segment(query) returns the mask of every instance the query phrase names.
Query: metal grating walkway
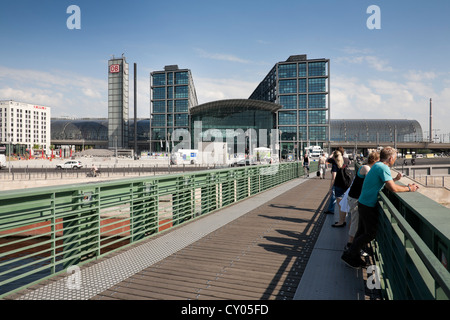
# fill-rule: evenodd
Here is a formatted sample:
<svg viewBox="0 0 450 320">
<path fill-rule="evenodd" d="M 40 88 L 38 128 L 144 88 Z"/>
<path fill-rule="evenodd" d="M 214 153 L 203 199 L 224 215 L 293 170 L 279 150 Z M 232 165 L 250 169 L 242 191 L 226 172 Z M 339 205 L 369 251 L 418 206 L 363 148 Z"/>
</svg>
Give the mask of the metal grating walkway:
<svg viewBox="0 0 450 320">
<path fill-rule="evenodd" d="M 320 274 L 311 274 L 306 265 L 313 251 L 324 221 L 330 217 L 323 214 L 328 199 L 329 181 L 311 178 L 294 180 L 160 235 L 127 249 L 88 264 L 81 268 L 81 289 L 68 289 L 66 275 L 59 276 L 9 297 L 9 299 L 30 299 L 34 300 L 49 299 L 63 300 L 70 299 L 123 299 L 127 300 L 148 299 L 245 299 L 305 299 L 303 292 L 308 292 L 311 285 L 306 282 L 306 291 L 298 288 L 303 275 L 318 276 L 315 280 L 320 281 Z M 313 299 L 320 299 L 316 294 Z M 335 299 L 346 299 L 342 296 Z"/>
</svg>

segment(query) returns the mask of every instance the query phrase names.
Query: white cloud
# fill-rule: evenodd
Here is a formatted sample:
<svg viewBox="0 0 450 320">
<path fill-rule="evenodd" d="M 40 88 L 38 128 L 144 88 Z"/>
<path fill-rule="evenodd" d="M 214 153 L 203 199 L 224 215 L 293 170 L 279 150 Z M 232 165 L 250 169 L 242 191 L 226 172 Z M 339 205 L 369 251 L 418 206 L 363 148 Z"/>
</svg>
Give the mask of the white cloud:
<svg viewBox="0 0 450 320">
<path fill-rule="evenodd" d="M 366 65 L 371 68 L 377 71 L 386 72 L 391 72 L 395 70 L 390 66 L 388 61 L 372 55 L 355 55 L 353 56 L 339 57 L 334 60 L 338 63 L 346 63 L 351 64 Z"/>
<path fill-rule="evenodd" d="M 51 107 L 52 117 L 56 117 L 65 115 L 75 117 L 107 117 L 107 80 L 99 79 L 61 71 L 55 71 L 49 72 L 27 69 L 16 69 L 0 66 L 0 99 L 5 100 L 15 100 L 30 103 L 35 103 Z"/>
<path fill-rule="evenodd" d="M 88 97 L 93 98 L 101 98 L 101 93 L 98 91 L 94 90 L 90 88 L 82 88 L 82 92 Z"/>
<path fill-rule="evenodd" d="M 437 76 L 438 75 L 434 72 L 427 72 L 412 70 L 411 70 L 407 73 L 406 78 L 412 80 L 410 81 L 415 81 L 434 80 Z"/>
<path fill-rule="evenodd" d="M 369 66 L 378 71 L 381 71 L 390 72 L 394 71 L 392 67 L 388 65 L 388 61 L 384 60 L 381 59 L 375 56 L 365 56 L 364 59 L 369 65 Z"/>
<path fill-rule="evenodd" d="M 250 61 L 245 59 L 243 59 L 231 54 L 221 53 L 209 53 L 202 49 L 197 49 L 195 50 L 199 53 L 200 57 L 205 58 L 224 61 L 234 62 L 246 64 L 250 63 Z"/>
<path fill-rule="evenodd" d="M 419 121 L 424 132 L 429 130 L 429 99 L 433 98 L 433 128 L 441 130 L 437 133 L 450 134 L 450 84 L 438 92 L 429 81 L 436 78 L 440 82 L 437 75 L 430 73 L 422 73 L 420 77 L 414 78 L 406 76 L 405 81 L 399 80 L 373 79 L 368 80 L 357 77 L 345 77 L 341 76 L 333 77 L 331 85 L 331 111 L 333 119 L 409 119 Z M 409 74 L 419 74 L 411 71 Z M 416 81 L 407 81 L 412 79 Z"/>
<path fill-rule="evenodd" d="M 217 100 L 230 99 L 247 99 L 254 90 L 258 84 L 258 83 L 242 81 L 243 80 L 229 79 L 198 78 L 196 78 L 195 81 L 196 90 L 198 99 L 200 104 L 208 102 Z"/>
</svg>

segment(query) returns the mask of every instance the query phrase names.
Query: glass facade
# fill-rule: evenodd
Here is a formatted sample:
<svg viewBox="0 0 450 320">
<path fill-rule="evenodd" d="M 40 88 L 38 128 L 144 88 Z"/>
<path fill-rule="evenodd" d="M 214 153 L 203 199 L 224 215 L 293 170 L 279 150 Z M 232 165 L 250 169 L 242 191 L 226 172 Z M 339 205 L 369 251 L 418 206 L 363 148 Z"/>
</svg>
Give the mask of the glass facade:
<svg viewBox="0 0 450 320">
<path fill-rule="evenodd" d="M 120 58 L 113 58 L 108 61 L 108 134 L 109 148 L 128 148 L 129 110 L 129 81 L 129 75 L 128 64 L 125 57 Z"/>
<path fill-rule="evenodd" d="M 388 120 L 384 119 L 366 120 L 357 119 L 349 120 L 331 120 L 331 142 L 370 142 L 375 148 L 377 143 L 393 145 L 396 140 L 398 143 L 419 142 L 423 141 L 423 133 L 420 124 L 415 120 Z M 248 100 L 235 100 L 230 103 L 225 100 L 205 104 L 197 107 L 207 106 L 211 107 L 193 112 L 190 125 L 192 134 L 194 121 L 202 121 L 202 132 L 211 129 L 222 129 L 222 138 L 226 139 L 226 129 L 236 130 L 241 128 L 244 132 L 248 129 L 272 129 L 276 127 L 276 109 L 258 108 Z M 51 119 L 51 144 L 71 141 L 79 146 L 100 148 L 108 146 L 108 119 L 71 120 L 63 119 Z M 307 135 L 313 144 L 324 139 L 327 135 L 328 126 L 323 125 L 280 125 L 279 134 L 282 141 L 281 150 L 285 154 L 294 152 L 298 136 L 300 145 L 305 146 Z M 137 140 L 141 150 L 148 150 L 150 123 L 148 119 L 137 120 Z M 151 141 L 165 142 L 168 133 L 173 133 L 172 128 L 167 129 L 164 124 L 165 118 L 157 116 L 161 121 L 161 127 L 152 129 Z M 130 141 L 134 141 L 134 121 L 130 119 L 129 132 Z M 307 110 L 299 110 L 299 122 L 306 122 L 306 116 Z M 180 119 L 175 116 L 174 121 L 183 121 L 183 127 L 187 120 L 180 115 Z M 283 109 L 278 110 L 280 114 Z"/>
<path fill-rule="evenodd" d="M 270 137 L 272 130 L 276 128 L 276 119 L 275 112 L 281 107 L 277 104 L 243 99 L 234 99 L 217 101 L 200 105 L 191 109 L 191 128 L 195 131 L 198 123 L 201 123 L 201 136 L 191 136 L 194 148 L 199 140 L 208 141 L 211 139 L 206 135 L 208 130 L 215 129 L 222 135 L 218 138 L 223 142 L 234 138 L 234 150 L 232 150 L 233 144 L 228 145 L 229 148 L 228 153 L 233 154 L 238 152 L 238 150 L 244 150 L 249 147 L 248 135 L 244 138 L 240 139 L 236 136 L 227 136 L 227 135 L 239 133 L 243 134 L 251 129 L 255 130 L 255 137 L 252 137 L 252 148 L 259 146 L 269 147 L 271 142 Z"/>
<path fill-rule="evenodd" d="M 100 120 L 95 119 L 91 120 L 61 120 L 57 119 L 51 121 L 51 140 L 84 140 L 88 143 L 94 141 L 108 141 L 108 120 Z"/>
<path fill-rule="evenodd" d="M 415 120 L 390 120 L 386 119 L 368 120 L 351 119 L 349 120 L 333 120 L 331 123 L 331 130 L 333 141 L 340 142 L 356 142 L 360 141 L 376 143 L 392 143 L 395 141 L 400 142 L 418 142 L 423 141 L 423 133 L 420 124 Z"/>
<path fill-rule="evenodd" d="M 303 142 L 323 146 L 329 139 L 329 117 L 330 113 L 329 96 L 329 59 L 307 59 L 306 55 L 290 56 L 286 61 L 277 63 L 265 78 L 258 86 L 249 98 L 279 103 L 282 107 L 278 113 L 278 129 L 289 134 L 281 134 L 281 145 L 282 153 L 291 152 L 292 148 L 283 147 L 283 143 L 294 148 L 294 157 L 302 153 L 294 147 Z M 296 129 L 294 133 L 292 127 Z M 287 154 L 282 154 L 283 158 Z"/>
<path fill-rule="evenodd" d="M 152 96 L 151 101 L 151 132 L 151 152 L 169 151 L 167 140 L 174 129 L 189 129 L 189 110 L 198 104 L 194 84 L 190 70 L 186 69 L 180 69 L 175 65 L 170 66 L 166 66 L 163 71 L 156 71 L 151 73 L 151 92 Z"/>
</svg>

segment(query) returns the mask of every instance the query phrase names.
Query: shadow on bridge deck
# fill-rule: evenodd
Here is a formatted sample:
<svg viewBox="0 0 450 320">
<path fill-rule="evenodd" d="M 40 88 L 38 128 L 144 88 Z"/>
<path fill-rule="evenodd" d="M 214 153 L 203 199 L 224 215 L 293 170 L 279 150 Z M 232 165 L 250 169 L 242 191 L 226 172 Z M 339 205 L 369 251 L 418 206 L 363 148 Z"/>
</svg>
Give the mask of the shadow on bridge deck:
<svg viewBox="0 0 450 320">
<path fill-rule="evenodd" d="M 309 300 L 366 300 L 363 272 L 354 270 L 341 263 L 340 256 L 347 239 L 347 228 L 330 228 L 335 218 L 326 213 L 330 180 L 322 180 L 315 178 L 294 180 L 140 243 L 81 267 L 81 287 L 76 290 L 67 290 L 66 275 L 58 276 L 7 298 L 12 299 L 89 299 L 93 300 L 116 299 L 132 300 L 145 299 L 162 299 L 179 300 L 183 299 L 290 300 L 296 299 Z"/>
</svg>

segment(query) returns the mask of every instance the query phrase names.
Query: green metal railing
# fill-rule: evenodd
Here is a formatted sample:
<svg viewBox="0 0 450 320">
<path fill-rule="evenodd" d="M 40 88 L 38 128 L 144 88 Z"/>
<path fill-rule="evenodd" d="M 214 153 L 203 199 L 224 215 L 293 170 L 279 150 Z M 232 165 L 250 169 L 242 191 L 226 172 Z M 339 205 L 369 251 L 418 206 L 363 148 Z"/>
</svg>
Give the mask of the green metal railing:
<svg viewBox="0 0 450 320">
<path fill-rule="evenodd" d="M 0 192 L 0 298 L 11 293 L 61 272 L 74 265 L 78 266 L 201 216 L 214 211 L 303 175 L 303 169 L 300 163 L 283 163 L 274 165 L 249 166 L 240 168 L 222 169 L 161 176 L 151 176 L 95 183 L 69 185 Z M 317 162 L 311 164 L 311 171 L 317 170 Z"/>
<path fill-rule="evenodd" d="M 375 250 L 375 258 L 381 274 L 381 290 L 385 299 L 398 300 L 415 299 L 419 300 L 434 299 L 450 299 L 450 276 L 448 262 L 450 258 L 450 210 L 419 193 L 394 193 L 385 189 L 380 193 L 379 200 L 380 224 L 376 239 L 372 243 Z"/>
</svg>

